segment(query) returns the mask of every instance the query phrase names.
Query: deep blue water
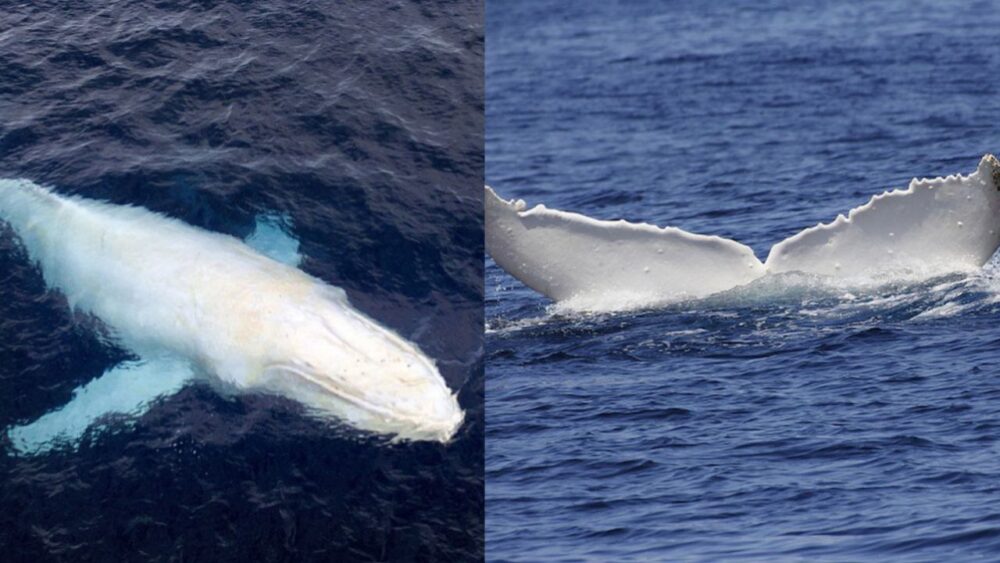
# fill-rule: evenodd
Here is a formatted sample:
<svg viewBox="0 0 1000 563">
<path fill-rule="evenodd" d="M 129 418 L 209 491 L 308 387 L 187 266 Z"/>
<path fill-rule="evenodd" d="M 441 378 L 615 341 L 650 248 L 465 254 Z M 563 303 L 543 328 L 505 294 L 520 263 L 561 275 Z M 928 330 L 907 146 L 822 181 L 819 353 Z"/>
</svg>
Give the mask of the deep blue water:
<svg viewBox="0 0 1000 563">
<path fill-rule="evenodd" d="M 247 236 L 258 213 L 285 213 L 302 245 L 304 271 L 344 288 L 355 305 L 418 344 L 433 357 L 468 415 L 454 442 L 387 444 L 385 439 L 310 418 L 295 404 L 264 395 L 225 397 L 201 383 L 163 400 L 137 421 L 111 421 L 80 445 L 37 456 L 15 456 L 8 439 L 0 437 L 0 552 L 4 561 L 208 561 L 479 560 L 483 550 L 482 221 L 483 33 L 482 6 L 474 2 L 114 2 L 0 2 L 0 177 L 24 177 L 72 194 L 144 206 L 209 230 Z M 61 295 L 49 292 L 8 229 L 0 229 L 0 429 L 30 421 L 68 401 L 74 388 L 96 377 L 126 354 L 96 335 L 93 321 L 73 316 Z"/>
<path fill-rule="evenodd" d="M 556 314 L 547 303 L 487 260 L 487 558 L 493 560 L 953 560 L 1000 560 L 1000 269 L 860 292 L 819 286 L 799 278 L 773 279 L 709 299 L 640 312 L 594 316 Z M 911 177 L 973 172 L 982 153 L 1000 151 L 1000 11 L 990 2 L 757 2 L 752 5 L 702 2 L 565 2 L 546 0 L 487 4 L 487 180 L 501 195 L 608 219 L 624 218 L 735 238 L 765 257 L 771 244 L 858 205 L 889 187 L 904 187 Z"/>
</svg>

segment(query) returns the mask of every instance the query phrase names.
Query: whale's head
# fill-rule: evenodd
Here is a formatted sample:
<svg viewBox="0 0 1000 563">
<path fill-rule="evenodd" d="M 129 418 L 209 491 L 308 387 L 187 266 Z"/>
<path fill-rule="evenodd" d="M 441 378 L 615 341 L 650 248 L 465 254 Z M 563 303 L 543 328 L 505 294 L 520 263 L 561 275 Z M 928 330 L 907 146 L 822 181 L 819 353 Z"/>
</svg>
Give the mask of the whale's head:
<svg viewBox="0 0 1000 563">
<path fill-rule="evenodd" d="M 448 387 L 433 361 L 414 345 L 352 307 L 343 294 L 339 291 L 308 310 L 301 310 L 271 342 L 260 382 L 265 388 L 298 401 L 318 415 L 334 417 L 366 430 L 393 435 L 403 439 L 449 441 L 461 425 L 464 417 L 455 394 Z"/>
</svg>

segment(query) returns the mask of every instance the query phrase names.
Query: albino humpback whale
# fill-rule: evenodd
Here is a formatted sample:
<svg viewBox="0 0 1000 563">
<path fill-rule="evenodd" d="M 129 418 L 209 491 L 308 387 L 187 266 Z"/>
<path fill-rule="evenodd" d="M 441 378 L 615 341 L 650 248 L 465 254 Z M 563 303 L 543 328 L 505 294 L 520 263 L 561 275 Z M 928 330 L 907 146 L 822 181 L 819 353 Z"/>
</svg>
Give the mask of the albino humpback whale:
<svg viewBox="0 0 1000 563">
<path fill-rule="evenodd" d="M 794 271 L 847 280 L 875 282 L 893 279 L 919 279 L 950 272 L 977 269 L 987 262 L 1000 244 L 1000 161 L 986 154 L 973 174 L 911 181 L 907 189 L 885 192 L 829 223 L 813 226 L 773 246 L 765 263 L 760 261 L 749 247 L 725 238 L 693 234 L 676 228 L 616 221 L 605 221 L 538 206 L 527 211 L 524 201 L 503 201 L 488 185 L 486 189 L 486 247 L 496 263 L 529 287 L 557 301 L 585 310 L 613 310 L 651 303 L 702 297 L 743 285 L 765 275 Z"/>
<path fill-rule="evenodd" d="M 450 440 L 465 416 L 433 362 L 415 346 L 351 306 L 345 292 L 299 270 L 297 244 L 271 222 L 261 222 L 251 239 L 266 255 L 230 236 L 205 231 L 138 207 L 119 206 L 82 198 L 60 196 L 27 180 L 0 180 L 0 219 L 12 227 L 32 260 L 38 264 L 48 286 L 63 293 L 73 309 L 96 316 L 109 328 L 114 339 L 139 359 L 110 368 L 106 373 L 76 390 L 71 403 L 30 423 L 7 430 L 16 449 L 34 453 L 82 436 L 87 427 L 108 413 L 140 414 L 155 398 L 174 392 L 194 377 L 204 377 L 235 391 L 263 391 L 297 400 L 315 414 L 331 416 L 365 430 L 416 440 Z"/>
</svg>

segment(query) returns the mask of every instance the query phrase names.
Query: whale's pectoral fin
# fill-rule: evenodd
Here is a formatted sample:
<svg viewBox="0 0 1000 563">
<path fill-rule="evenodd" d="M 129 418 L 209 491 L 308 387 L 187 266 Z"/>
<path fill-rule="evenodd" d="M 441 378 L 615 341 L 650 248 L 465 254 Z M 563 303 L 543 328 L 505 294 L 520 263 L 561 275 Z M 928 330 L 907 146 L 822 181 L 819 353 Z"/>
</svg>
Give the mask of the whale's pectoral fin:
<svg viewBox="0 0 1000 563">
<path fill-rule="evenodd" d="M 290 220 L 287 216 L 278 214 L 266 214 L 257 216 L 254 232 L 245 240 L 247 244 L 262 254 L 275 260 L 294 267 L 298 267 L 302 260 L 299 248 L 299 241 L 290 234 Z"/>
<path fill-rule="evenodd" d="M 721 237 L 697 235 L 675 228 L 616 221 L 602 221 L 576 214 L 553 210 L 540 206 L 526 211 L 524 201 L 504 201 L 490 188 L 486 186 L 486 243 L 488 251 L 496 263 L 528 286 L 557 301 L 569 301 L 571 306 L 587 309 L 617 309 L 637 303 L 703 296 L 750 282 L 764 274 L 764 267 L 749 247 Z"/>
<path fill-rule="evenodd" d="M 976 171 L 968 175 L 952 175 L 943 178 L 912 180 L 907 189 L 890 191 L 873 197 L 869 202 L 828 223 L 809 228 L 777 244 L 772 248 L 766 264 L 769 273 L 796 271 L 839 277 L 921 277 L 978 268 L 990 259 L 1000 244 L 1000 164 L 992 154 L 982 158 Z"/>
<path fill-rule="evenodd" d="M 171 359 L 159 359 L 151 361 L 126 362 L 113 367 L 97 378 L 77 388 L 71 401 L 62 407 L 43 416 L 31 423 L 8 429 L 8 436 L 17 451 L 24 454 L 43 453 L 61 445 L 77 445 L 88 428 L 115 414 L 133 417 L 143 414 L 158 398 L 177 392 L 193 377 L 193 372 L 188 362 Z"/>
</svg>

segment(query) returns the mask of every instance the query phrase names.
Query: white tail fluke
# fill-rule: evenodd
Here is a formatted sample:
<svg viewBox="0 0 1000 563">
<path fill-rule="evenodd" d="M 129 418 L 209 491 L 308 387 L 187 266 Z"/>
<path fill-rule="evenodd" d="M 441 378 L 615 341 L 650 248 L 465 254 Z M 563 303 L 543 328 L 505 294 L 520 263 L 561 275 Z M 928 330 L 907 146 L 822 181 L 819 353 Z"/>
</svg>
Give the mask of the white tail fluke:
<svg viewBox="0 0 1000 563">
<path fill-rule="evenodd" d="M 526 211 L 524 201 L 504 201 L 486 186 L 486 247 L 497 264 L 533 289 L 574 309 L 614 310 L 701 297 L 743 285 L 769 273 L 796 272 L 871 282 L 926 278 L 938 274 L 978 268 L 988 261 L 1000 244 L 1000 161 L 986 154 L 973 174 L 912 181 L 907 189 L 886 192 L 828 223 L 809 228 L 773 246 L 766 264 L 761 263 L 747 246 L 720 237 L 691 234 L 680 229 L 619 221 L 604 221 L 538 206 Z"/>
</svg>

